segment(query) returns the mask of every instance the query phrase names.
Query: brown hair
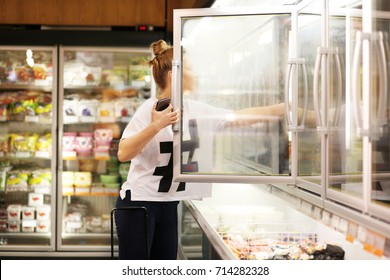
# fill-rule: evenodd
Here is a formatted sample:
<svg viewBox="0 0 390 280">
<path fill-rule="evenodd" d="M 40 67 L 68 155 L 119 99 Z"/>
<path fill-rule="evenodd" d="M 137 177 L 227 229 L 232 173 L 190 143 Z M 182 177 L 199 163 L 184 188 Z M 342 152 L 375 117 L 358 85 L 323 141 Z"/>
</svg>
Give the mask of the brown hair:
<svg viewBox="0 0 390 280">
<path fill-rule="evenodd" d="M 171 71 L 172 67 L 173 51 L 173 47 L 165 42 L 163 39 L 158 41 L 151 44 L 151 48 L 154 54 L 154 58 L 149 61 L 149 65 L 153 67 L 152 68 L 153 77 L 157 86 L 159 90 L 165 89 L 167 85 L 166 77 L 168 72 Z"/>
</svg>

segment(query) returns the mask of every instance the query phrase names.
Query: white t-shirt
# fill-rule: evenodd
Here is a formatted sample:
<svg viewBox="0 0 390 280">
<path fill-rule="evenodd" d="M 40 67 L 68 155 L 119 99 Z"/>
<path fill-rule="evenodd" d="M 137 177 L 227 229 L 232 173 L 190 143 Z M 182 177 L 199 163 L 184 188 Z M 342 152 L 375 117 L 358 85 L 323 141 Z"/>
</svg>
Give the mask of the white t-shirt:
<svg viewBox="0 0 390 280">
<path fill-rule="evenodd" d="M 158 133 L 131 162 L 130 169 L 126 181 L 122 186 L 120 194 L 123 200 L 126 190 L 131 190 L 131 199 L 137 201 L 173 201 L 193 199 L 198 199 L 211 196 L 211 184 L 205 183 L 186 183 L 172 182 L 173 168 L 173 134 L 171 126 L 167 126 Z M 185 127 L 188 126 L 188 119 L 196 118 L 199 131 L 213 131 L 213 126 L 222 121 L 214 122 L 207 119 L 202 119 L 200 116 L 210 115 L 210 112 L 218 114 L 227 110 L 221 110 L 203 103 L 189 100 L 185 105 L 186 114 L 183 120 L 183 133 L 185 136 Z M 130 122 L 125 129 L 122 135 L 122 139 L 129 137 L 138 133 L 144 129 L 151 123 L 152 109 L 157 99 L 153 97 L 144 102 L 138 109 Z M 196 150 L 193 159 L 194 161 L 201 160 L 205 161 L 198 165 L 203 169 L 212 163 L 207 163 L 207 157 L 202 157 L 201 154 L 208 154 L 212 148 L 212 132 L 210 138 L 204 137 L 200 138 L 200 148 Z"/>
</svg>

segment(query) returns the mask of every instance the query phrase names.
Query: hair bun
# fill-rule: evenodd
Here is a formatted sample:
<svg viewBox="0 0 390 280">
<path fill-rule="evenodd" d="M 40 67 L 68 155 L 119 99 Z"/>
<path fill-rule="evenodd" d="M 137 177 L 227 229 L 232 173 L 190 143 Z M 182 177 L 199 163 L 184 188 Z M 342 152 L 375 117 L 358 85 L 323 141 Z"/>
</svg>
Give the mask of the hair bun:
<svg viewBox="0 0 390 280">
<path fill-rule="evenodd" d="M 155 56 L 158 56 L 162 54 L 167 50 L 173 48 L 163 40 L 160 40 L 151 44 L 151 47 Z"/>
</svg>

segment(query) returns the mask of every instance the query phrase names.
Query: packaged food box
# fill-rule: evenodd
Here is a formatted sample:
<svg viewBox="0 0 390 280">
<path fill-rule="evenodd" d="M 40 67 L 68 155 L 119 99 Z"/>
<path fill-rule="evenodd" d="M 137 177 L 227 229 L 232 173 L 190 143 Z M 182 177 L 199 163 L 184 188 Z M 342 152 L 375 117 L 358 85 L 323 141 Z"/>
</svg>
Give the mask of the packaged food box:
<svg viewBox="0 0 390 280">
<path fill-rule="evenodd" d="M 49 232 L 50 228 L 50 221 L 48 220 L 39 220 L 38 222 L 37 220 L 36 232 Z"/>
<path fill-rule="evenodd" d="M 91 172 L 74 172 L 74 183 L 75 187 L 80 188 L 84 187 L 85 188 L 90 186 L 92 182 L 92 176 Z"/>
<path fill-rule="evenodd" d="M 22 228 L 21 227 L 23 233 L 24 232 L 35 232 L 36 224 L 37 226 L 36 220 L 23 220 L 21 224 Z"/>
<path fill-rule="evenodd" d="M 92 122 L 96 121 L 98 111 L 99 101 L 94 99 L 90 99 L 92 100 L 81 100 L 77 106 L 78 108 L 78 115 L 81 122 Z"/>
<path fill-rule="evenodd" d="M 20 232 L 20 221 L 8 221 L 7 224 L 7 231 L 10 232 Z"/>
<path fill-rule="evenodd" d="M 21 217 L 22 206 L 18 204 L 12 204 L 7 207 L 7 217 L 8 221 L 20 221 Z"/>
<path fill-rule="evenodd" d="M 132 100 L 128 98 L 120 98 L 116 100 L 115 101 L 115 117 L 118 118 L 128 118 L 132 116 L 133 117 L 135 104 L 134 104 L 133 100 Z"/>
<path fill-rule="evenodd" d="M 9 191 L 27 191 L 28 189 L 28 181 L 29 173 L 25 171 L 20 170 L 17 170 L 13 171 L 7 172 L 6 186 L 6 190 Z"/>
<path fill-rule="evenodd" d="M 31 174 L 28 179 L 28 183 L 31 188 L 33 189 L 37 187 L 51 187 L 52 176 L 51 171 L 50 169 L 39 169 L 31 172 Z"/>
<path fill-rule="evenodd" d="M 0 232 L 4 232 L 7 231 L 7 220 L 5 219 L 0 219 Z"/>
<path fill-rule="evenodd" d="M 44 194 L 42 193 L 29 193 L 28 198 L 28 205 L 31 206 L 40 206 L 44 204 Z"/>
<path fill-rule="evenodd" d="M 41 206 L 37 206 L 36 209 L 36 217 L 37 221 L 39 221 L 50 220 L 51 206 L 49 205 L 43 205 Z"/>
<path fill-rule="evenodd" d="M 78 121 L 78 112 L 77 107 L 78 109 L 78 104 L 79 100 L 64 100 L 63 103 L 63 117 L 64 123 L 77 123 Z"/>
<path fill-rule="evenodd" d="M 66 188 L 73 187 L 74 183 L 74 172 L 68 171 L 63 171 L 62 174 L 62 184 L 63 188 Z"/>
<path fill-rule="evenodd" d="M 31 206 L 23 206 L 22 209 L 22 219 L 25 220 L 34 220 L 35 218 L 35 207 Z"/>
<path fill-rule="evenodd" d="M 100 120 L 102 122 L 111 122 L 115 121 L 115 102 L 111 101 L 107 102 L 103 102 L 99 104 L 98 109 L 98 120 Z"/>
</svg>

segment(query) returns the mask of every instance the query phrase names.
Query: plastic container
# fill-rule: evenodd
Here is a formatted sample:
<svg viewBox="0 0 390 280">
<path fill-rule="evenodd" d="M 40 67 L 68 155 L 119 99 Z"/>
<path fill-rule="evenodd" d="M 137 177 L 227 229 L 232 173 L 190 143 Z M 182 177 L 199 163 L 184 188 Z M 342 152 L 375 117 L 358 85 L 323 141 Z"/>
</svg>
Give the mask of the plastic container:
<svg viewBox="0 0 390 280">
<path fill-rule="evenodd" d="M 101 176 L 100 174 L 100 179 L 102 183 L 106 185 L 106 184 L 117 183 L 118 183 L 119 179 L 119 176 L 117 175 L 110 175 L 102 174 Z"/>
</svg>

